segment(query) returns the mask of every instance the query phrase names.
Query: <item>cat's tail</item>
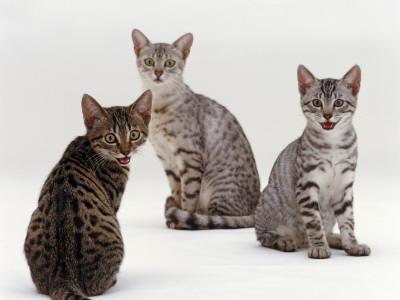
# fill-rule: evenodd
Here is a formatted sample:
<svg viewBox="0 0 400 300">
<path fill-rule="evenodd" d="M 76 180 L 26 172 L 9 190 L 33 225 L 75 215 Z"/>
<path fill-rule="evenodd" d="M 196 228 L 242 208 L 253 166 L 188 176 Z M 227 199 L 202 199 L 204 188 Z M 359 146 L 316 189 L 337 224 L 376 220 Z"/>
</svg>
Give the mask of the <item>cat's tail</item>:
<svg viewBox="0 0 400 300">
<path fill-rule="evenodd" d="M 50 291 L 50 295 L 51 299 L 56 300 L 89 300 L 91 299 L 87 298 L 78 286 L 72 283 L 67 281 L 63 281 L 63 282 L 57 284 L 53 286 L 52 290 Z"/>
<path fill-rule="evenodd" d="M 180 209 L 174 198 L 171 196 L 167 198 L 165 209 L 165 216 L 167 220 L 167 227 L 175 229 L 200 230 L 207 229 L 232 229 L 254 227 L 255 223 L 254 215 L 240 216 L 231 216 L 209 215 L 204 215 L 196 213 L 193 213 Z"/>
</svg>

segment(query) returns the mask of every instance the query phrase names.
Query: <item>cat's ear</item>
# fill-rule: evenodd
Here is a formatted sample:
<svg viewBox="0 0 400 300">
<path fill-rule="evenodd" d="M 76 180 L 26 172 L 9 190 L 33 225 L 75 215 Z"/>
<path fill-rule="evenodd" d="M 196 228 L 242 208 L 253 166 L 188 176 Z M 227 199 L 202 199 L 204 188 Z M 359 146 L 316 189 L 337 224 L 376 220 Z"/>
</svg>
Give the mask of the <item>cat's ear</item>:
<svg viewBox="0 0 400 300">
<path fill-rule="evenodd" d="M 107 113 L 95 99 L 90 96 L 86 94 L 84 94 L 82 100 L 82 111 L 84 119 L 84 122 L 87 129 L 92 129 L 94 126 L 96 122 L 105 117 L 107 117 Z"/>
<path fill-rule="evenodd" d="M 130 105 L 128 109 L 129 113 L 139 115 L 147 126 L 148 126 L 151 118 L 152 98 L 152 94 L 150 90 L 146 90 L 132 105 Z"/>
<path fill-rule="evenodd" d="M 303 95 L 306 93 L 307 88 L 309 88 L 315 81 L 316 80 L 314 76 L 307 68 L 302 65 L 299 65 L 297 72 L 299 90 L 302 96 Z"/>
<path fill-rule="evenodd" d="M 352 89 L 352 92 L 355 97 L 358 93 L 360 88 L 361 76 L 361 70 L 359 66 L 358 65 L 354 65 L 343 77 L 341 80 L 348 88 Z"/>
<path fill-rule="evenodd" d="M 140 52 L 141 49 L 146 46 L 150 44 L 150 42 L 146 36 L 140 31 L 137 29 L 133 29 L 132 34 L 132 38 L 134 46 L 134 49 L 136 56 L 139 56 Z"/>
<path fill-rule="evenodd" d="M 190 52 L 191 47 L 193 42 L 193 36 L 191 33 L 187 33 L 176 40 L 173 44 L 173 45 L 181 51 L 183 55 L 183 59 L 186 60 Z"/>
</svg>

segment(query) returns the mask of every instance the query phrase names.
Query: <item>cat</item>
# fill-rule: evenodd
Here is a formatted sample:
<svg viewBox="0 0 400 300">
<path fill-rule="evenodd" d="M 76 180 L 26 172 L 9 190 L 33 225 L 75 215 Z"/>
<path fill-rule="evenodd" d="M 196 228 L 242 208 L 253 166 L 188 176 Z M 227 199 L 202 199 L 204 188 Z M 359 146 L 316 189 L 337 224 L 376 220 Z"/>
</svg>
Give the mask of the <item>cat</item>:
<svg viewBox="0 0 400 300">
<path fill-rule="evenodd" d="M 85 94 L 82 99 L 82 110 L 87 134 L 76 138 L 68 146 L 61 159 L 50 173 L 41 191 L 37 208 L 32 215 L 24 245 L 24 250 L 33 281 L 39 293 L 49 295 L 53 299 L 88 299 L 84 297 L 99 295 L 103 293 L 116 283 L 116 276 L 122 260 L 124 251 L 122 237 L 116 216 L 129 174 L 129 164 L 133 153 L 146 141 L 148 134 L 148 125 L 150 120 L 152 96 L 150 91 L 146 91 L 130 107 L 116 107 L 103 108 L 91 97 Z"/>
<path fill-rule="evenodd" d="M 151 43 L 147 37 L 135 28 L 132 35 L 137 65 L 144 87 L 152 90 L 153 96 L 152 118 L 149 139 L 163 165 L 164 169 L 169 181 L 172 194 L 166 201 L 165 212 L 168 227 L 178 229 L 205 229 L 254 227 L 254 211 L 260 195 L 260 184 L 256 165 L 250 145 L 238 121 L 225 107 L 206 97 L 195 93 L 184 83 L 182 76 L 194 37 L 189 33 L 182 36 L 172 44 L 160 43 Z"/>
<path fill-rule="evenodd" d="M 294 251 L 299 247 L 309 247 L 308 256 L 312 258 L 329 258 L 331 254 L 329 248 L 343 249 L 347 254 L 355 256 L 365 256 L 371 253 L 369 246 L 358 244 L 354 234 L 353 201 L 353 184 L 357 160 L 357 144 L 356 133 L 352 124 L 352 120 L 356 107 L 361 78 L 361 71 L 358 65 L 353 66 L 341 79 L 316 79 L 308 69 L 301 65 L 298 68 L 298 84 L 301 97 L 302 110 L 308 122 L 302 136 L 290 144 L 281 152 L 272 169 L 267 187 L 262 192 L 255 216 L 255 228 L 258 241 L 264 246 L 288 252 Z M 337 220 L 341 235 L 333 234 L 333 226 Z"/>
</svg>

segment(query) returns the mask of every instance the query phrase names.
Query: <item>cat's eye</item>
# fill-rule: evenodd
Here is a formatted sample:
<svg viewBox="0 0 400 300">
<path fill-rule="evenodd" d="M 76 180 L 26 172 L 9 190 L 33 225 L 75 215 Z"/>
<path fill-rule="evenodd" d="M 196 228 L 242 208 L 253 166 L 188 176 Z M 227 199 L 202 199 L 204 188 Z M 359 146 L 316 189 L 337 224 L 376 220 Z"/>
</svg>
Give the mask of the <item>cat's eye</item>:
<svg viewBox="0 0 400 300">
<path fill-rule="evenodd" d="M 148 66 L 154 66 L 154 60 L 151 58 L 146 58 L 145 60 L 145 64 Z"/>
<path fill-rule="evenodd" d="M 116 136 L 114 134 L 110 133 L 105 136 L 105 140 L 106 142 L 112 144 L 110 143 L 115 143 L 116 141 Z"/>
<path fill-rule="evenodd" d="M 344 101 L 340 99 L 336 99 L 338 100 L 335 100 L 334 105 L 335 107 L 339 107 L 343 106 L 344 102 Z"/>
<path fill-rule="evenodd" d="M 316 99 L 312 101 L 313 105 L 316 107 L 321 107 L 322 105 L 322 101 L 318 99 Z"/>
<path fill-rule="evenodd" d="M 134 130 L 130 132 L 130 139 L 134 141 L 139 139 L 140 137 L 140 131 Z"/>
<path fill-rule="evenodd" d="M 175 61 L 170 59 L 169 59 L 165 61 L 165 66 L 168 67 L 173 67 L 175 65 Z"/>
</svg>

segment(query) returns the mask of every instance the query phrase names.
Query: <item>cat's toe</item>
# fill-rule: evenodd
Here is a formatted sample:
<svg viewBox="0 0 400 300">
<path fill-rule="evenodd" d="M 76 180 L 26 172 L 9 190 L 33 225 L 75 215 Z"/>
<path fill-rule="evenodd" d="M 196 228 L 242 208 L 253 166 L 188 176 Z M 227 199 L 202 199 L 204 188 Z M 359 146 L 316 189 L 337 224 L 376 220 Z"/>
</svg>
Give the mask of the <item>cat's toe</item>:
<svg viewBox="0 0 400 300">
<path fill-rule="evenodd" d="M 112 280 L 111 283 L 110 287 L 114 286 L 117 282 L 117 276 L 115 275 Z"/>
<path fill-rule="evenodd" d="M 327 237 L 327 241 L 330 247 L 336 249 L 343 249 L 341 241 L 340 235 L 336 234 L 332 234 Z"/>
<path fill-rule="evenodd" d="M 167 220 L 166 223 L 166 225 L 168 228 L 175 229 L 177 228 L 177 224 L 176 223 L 169 220 Z"/>
<path fill-rule="evenodd" d="M 318 259 L 322 259 L 329 258 L 331 255 L 331 253 L 328 247 L 326 246 L 322 246 L 324 247 L 313 247 L 309 249 L 308 254 L 309 258 Z"/>
<path fill-rule="evenodd" d="M 370 255 L 371 251 L 369 247 L 366 245 L 362 244 L 358 244 L 358 245 L 347 248 L 345 250 L 346 253 L 352 256 L 366 256 Z"/>
<path fill-rule="evenodd" d="M 275 249 L 286 252 L 292 252 L 296 250 L 297 248 L 296 242 L 291 238 L 289 237 L 279 237 L 275 243 L 274 246 Z"/>
</svg>

